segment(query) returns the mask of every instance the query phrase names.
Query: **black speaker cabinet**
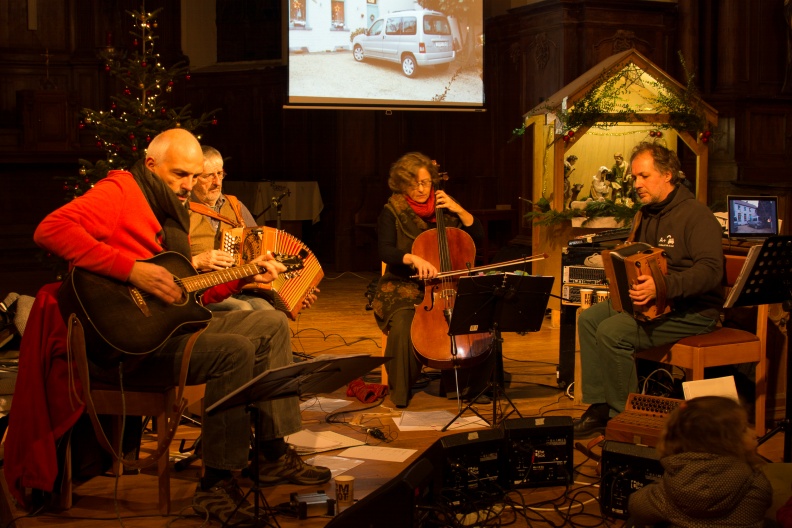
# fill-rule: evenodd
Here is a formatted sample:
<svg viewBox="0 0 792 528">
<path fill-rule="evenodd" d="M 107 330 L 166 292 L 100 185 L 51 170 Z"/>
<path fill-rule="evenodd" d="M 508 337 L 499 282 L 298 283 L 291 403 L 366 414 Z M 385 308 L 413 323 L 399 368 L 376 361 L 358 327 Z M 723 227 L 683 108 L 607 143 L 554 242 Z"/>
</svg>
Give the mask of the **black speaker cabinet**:
<svg viewBox="0 0 792 528">
<path fill-rule="evenodd" d="M 659 456 L 655 448 L 641 445 L 608 440 L 604 444 L 602 450 L 600 496 L 600 505 L 602 514 L 609 517 L 628 518 L 628 501 L 631 494 L 645 485 L 660 479 L 664 472 L 659 460 Z"/>
<path fill-rule="evenodd" d="M 443 474 L 443 488 L 447 490 L 456 491 L 460 498 L 470 498 L 475 493 L 476 498 L 484 498 L 488 496 L 497 497 L 503 494 L 504 482 L 501 476 L 501 468 L 504 456 L 503 447 L 503 433 L 501 429 L 485 429 L 463 432 L 441 438 L 444 459 Z"/>
<path fill-rule="evenodd" d="M 579 307 L 579 299 L 575 302 L 566 302 L 562 298 L 560 312 L 559 353 L 559 360 L 557 370 L 557 381 L 559 388 L 565 389 L 574 381 L 576 330 L 576 314 Z M 591 287 L 591 277 L 580 278 L 577 274 L 564 274 L 564 268 L 571 266 L 583 266 L 586 258 L 592 254 L 602 252 L 603 247 L 597 245 L 581 247 L 569 247 L 564 249 L 562 255 L 562 265 L 561 276 L 566 277 L 565 282 L 562 286 L 562 292 L 565 284 L 586 285 L 582 287 Z M 578 278 L 583 282 L 577 283 Z M 592 271 L 600 271 L 593 268 Z M 566 280 L 571 281 L 567 284 Z"/>
<path fill-rule="evenodd" d="M 511 419 L 503 422 L 504 436 L 506 444 L 506 454 L 503 472 L 510 488 L 524 488 L 548 486 L 563 486 L 573 481 L 573 441 L 572 418 L 567 416 L 549 416 L 545 417 Z"/>
</svg>

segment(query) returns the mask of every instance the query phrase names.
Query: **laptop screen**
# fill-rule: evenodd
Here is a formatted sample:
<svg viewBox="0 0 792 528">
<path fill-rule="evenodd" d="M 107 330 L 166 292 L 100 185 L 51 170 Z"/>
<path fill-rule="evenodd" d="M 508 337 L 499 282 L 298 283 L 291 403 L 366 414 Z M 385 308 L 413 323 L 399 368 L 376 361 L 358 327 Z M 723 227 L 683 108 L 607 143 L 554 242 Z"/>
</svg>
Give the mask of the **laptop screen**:
<svg viewBox="0 0 792 528">
<path fill-rule="evenodd" d="M 778 235 L 778 221 L 777 196 L 741 196 L 731 195 L 727 197 L 728 203 L 728 222 L 729 238 L 763 238 Z"/>
</svg>

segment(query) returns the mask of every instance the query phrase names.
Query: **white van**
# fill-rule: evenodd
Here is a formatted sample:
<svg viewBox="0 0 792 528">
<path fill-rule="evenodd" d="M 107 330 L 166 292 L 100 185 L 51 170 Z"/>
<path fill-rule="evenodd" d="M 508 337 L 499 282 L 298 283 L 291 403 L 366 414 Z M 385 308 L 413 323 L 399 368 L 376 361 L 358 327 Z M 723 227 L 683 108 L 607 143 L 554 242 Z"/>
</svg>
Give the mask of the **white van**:
<svg viewBox="0 0 792 528">
<path fill-rule="evenodd" d="M 448 19 L 444 14 L 434 11 L 407 10 L 394 12 L 374 21 L 365 33 L 356 36 L 353 41 L 353 56 L 357 62 L 369 58 L 375 58 L 401 64 L 403 73 L 408 77 L 414 77 L 418 68 L 433 65 L 445 67 L 455 59 L 456 45 Z"/>
</svg>

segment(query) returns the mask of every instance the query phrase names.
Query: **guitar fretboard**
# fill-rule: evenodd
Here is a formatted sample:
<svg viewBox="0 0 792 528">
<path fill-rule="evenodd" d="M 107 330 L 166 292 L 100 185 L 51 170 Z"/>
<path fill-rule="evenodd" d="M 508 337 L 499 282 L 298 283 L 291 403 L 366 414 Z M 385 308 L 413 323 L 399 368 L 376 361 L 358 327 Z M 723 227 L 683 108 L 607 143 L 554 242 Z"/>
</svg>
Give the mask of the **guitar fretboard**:
<svg viewBox="0 0 792 528">
<path fill-rule="evenodd" d="M 187 292 L 192 292 L 204 290 L 220 284 L 258 274 L 261 270 L 255 263 L 242 266 L 229 268 L 223 270 L 182 278 L 181 283 L 184 288 Z"/>
</svg>

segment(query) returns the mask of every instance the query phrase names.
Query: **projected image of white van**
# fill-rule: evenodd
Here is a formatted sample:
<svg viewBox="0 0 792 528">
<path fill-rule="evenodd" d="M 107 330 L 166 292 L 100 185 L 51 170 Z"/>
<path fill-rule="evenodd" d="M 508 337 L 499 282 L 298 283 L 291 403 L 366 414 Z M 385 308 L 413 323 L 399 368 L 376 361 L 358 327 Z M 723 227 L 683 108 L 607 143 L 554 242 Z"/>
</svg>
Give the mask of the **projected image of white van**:
<svg viewBox="0 0 792 528">
<path fill-rule="evenodd" d="M 355 36 L 353 43 L 353 56 L 356 61 L 361 62 L 367 59 L 378 59 L 401 64 L 402 72 L 406 77 L 414 77 L 420 68 L 432 66 L 444 69 L 455 60 L 456 48 L 448 18 L 441 13 L 434 11 L 411 11 L 396 11 L 383 18 L 374 21 L 365 33 Z"/>
<path fill-rule="evenodd" d="M 486 112 L 484 86 L 485 71 L 484 0 L 298 0 L 289 0 L 284 16 L 288 21 L 288 99 L 285 108 L 406 109 Z"/>
</svg>

